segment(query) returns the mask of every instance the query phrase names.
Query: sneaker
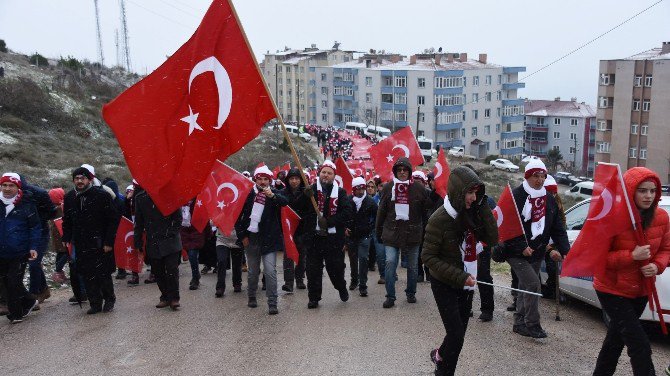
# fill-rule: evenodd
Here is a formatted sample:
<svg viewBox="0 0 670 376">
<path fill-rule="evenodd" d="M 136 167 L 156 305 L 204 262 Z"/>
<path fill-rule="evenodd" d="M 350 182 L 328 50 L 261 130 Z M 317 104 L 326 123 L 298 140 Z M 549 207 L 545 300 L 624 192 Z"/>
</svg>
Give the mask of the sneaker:
<svg viewBox="0 0 670 376">
<path fill-rule="evenodd" d="M 79 303 L 79 301 L 76 296 L 72 296 L 68 301 L 69 303 L 74 305 Z M 87 302 L 88 300 L 87 296 L 83 296 L 80 300 L 83 304 L 83 302 Z"/>
<path fill-rule="evenodd" d="M 216 289 L 215 296 L 215 297 L 220 298 L 224 296 L 224 289 L 222 288 L 218 288 L 220 289 Z"/>
<path fill-rule="evenodd" d="M 234 292 L 238 293 L 242 291 L 241 285 L 236 285 L 232 286 L 234 287 Z"/>
<path fill-rule="evenodd" d="M 514 325 L 513 328 L 513 332 L 519 334 L 523 336 L 529 337 L 531 336 L 529 331 L 525 324 L 521 324 L 517 325 Z"/>
<path fill-rule="evenodd" d="M 114 308 L 115 302 L 115 301 L 110 300 L 106 300 L 103 306 L 102 311 L 103 312 L 112 312 Z"/>
<path fill-rule="evenodd" d="M 435 365 L 435 369 L 434 374 L 437 375 L 445 375 L 446 373 L 446 366 L 442 360 L 438 360 L 438 349 L 433 349 L 430 353 L 431 360 Z"/>
<path fill-rule="evenodd" d="M 349 289 L 350 290 L 352 291 L 356 289 L 358 285 L 358 281 L 351 280 L 353 281 L 350 282 Z"/>
<path fill-rule="evenodd" d="M 300 280 L 296 280 L 296 285 L 297 289 L 306 289 L 306 286 L 302 279 L 298 279 Z"/>
<path fill-rule="evenodd" d="M 431 350 L 430 354 L 430 358 L 432 363 L 438 365 L 436 364 L 441 363 L 441 360 L 438 360 L 437 356 L 438 356 L 438 348 Z"/>
<path fill-rule="evenodd" d="M 213 275 L 214 274 L 217 274 L 218 272 L 218 267 L 214 267 L 212 270 Z M 230 268 L 225 269 L 227 270 Z"/>
<path fill-rule="evenodd" d="M 39 304 L 38 304 L 34 306 L 32 310 L 34 311 L 38 311 L 42 309 L 41 308 Z"/>
<path fill-rule="evenodd" d="M 123 280 L 126 279 L 127 275 L 127 272 L 125 270 L 121 269 L 120 269 L 115 277 L 115 279 L 119 280 Z"/>
<path fill-rule="evenodd" d="M 383 304 L 383 308 L 390 308 L 394 306 L 394 300 L 390 298 L 387 298 L 384 302 Z"/>
<path fill-rule="evenodd" d="M 491 322 L 493 317 L 492 312 L 484 311 L 480 313 L 479 320 L 483 322 Z"/>
<path fill-rule="evenodd" d="M 38 300 L 35 300 L 31 306 L 27 309 L 24 309 L 23 316 L 21 317 L 25 317 L 28 315 L 34 310 L 38 310 L 40 309 L 35 307 L 39 307 L 39 305 Z"/>
<path fill-rule="evenodd" d="M 378 284 L 385 284 L 385 279 L 380 277 L 377 283 Z"/>
<path fill-rule="evenodd" d="M 208 266 L 204 266 L 201 271 L 201 274 L 206 274 L 212 270 L 212 268 Z"/>
<path fill-rule="evenodd" d="M 538 339 L 545 338 L 547 338 L 547 334 L 542 327 L 538 324 L 539 325 L 534 325 L 526 328 L 528 332 L 529 333 L 530 337 Z"/>
<path fill-rule="evenodd" d="M 284 291 L 291 293 L 293 292 L 293 290 L 292 286 L 290 286 L 286 284 L 285 284 L 280 288 Z"/>
<path fill-rule="evenodd" d="M 10 323 L 13 324 L 17 324 L 22 322 L 24 320 L 21 318 L 13 318 L 9 319 Z"/>
<path fill-rule="evenodd" d="M 155 307 L 160 309 L 165 308 L 171 305 L 170 304 L 170 303 L 166 301 L 162 301 L 162 299 Z"/>
<path fill-rule="evenodd" d="M 248 307 L 252 308 L 256 308 L 257 306 L 257 299 L 254 297 L 249 297 L 248 300 Z"/>
<path fill-rule="evenodd" d="M 199 285 L 199 280 L 192 279 L 190 282 L 189 286 L 189 290 L 196 290 L 198 289 L 200 284 Z"/>
<path fill-rule="evenodd" d="M 341 301 L 346 302 L 349 300 L 349 294 L 347 290 L 343 288 L 343 289 L 339 291 L 339 293 Z"/>
<path fill-rule="evenodd" d="M 127 282 L 128 285 L 131 286 L 135 286 L 139 285 L 139 276 L 133 275 Z"/>
<path fill-rule="evenodd" d="M 410 303 L 416 303 L 417 301 L 416 297 L 414 296 L 416 295 L 408 295 L 407 298 L 407 302 Z"/>
<path fill-rule="evenodd" d="M 150 274 L 148 278 L 144 280 L 144 281 L 145 284 L 149 284 L 156 283 L 156 279 L 154 275 L 152 274 Z"/>
<path fill-rule="evenodd" d="M 275 315 L 279 313 L 278 309 L 276 305 L 269 305 L 269 307 L 268 311 L 269 315 Z"/>
<path fill-rule="evenodd" d="M 665 374 L 668 376 L 670 376 L 670 364 L 665 370 Z"/>
<path fill-rule="evenodd" d="M 93 306 L 88 309 L 90 310 L 87 310 L 86 314 L 91 315 L 96 314 L 102 311 L 100 307 L 93 307 Z"/>
<path fill-rule="evenodd" d="M 308 303 L 308 309 L 314 309 L 318 307 L 319 303 L 318 301 L 311 301 L 311 299 Z"/>
<path fill-rule="evenodd" d="M 507 311 L 512 312 L 516 311 L 516 303 L 514 302 L 506 308 Z"/>
<path fill-rule="evenodd" d="M 363 288 L 359 288 L 359 295 L 362 297 L 367 297 L 368 295 L 368 293 L 367 288 L 361 287 Z"/>
</svg>

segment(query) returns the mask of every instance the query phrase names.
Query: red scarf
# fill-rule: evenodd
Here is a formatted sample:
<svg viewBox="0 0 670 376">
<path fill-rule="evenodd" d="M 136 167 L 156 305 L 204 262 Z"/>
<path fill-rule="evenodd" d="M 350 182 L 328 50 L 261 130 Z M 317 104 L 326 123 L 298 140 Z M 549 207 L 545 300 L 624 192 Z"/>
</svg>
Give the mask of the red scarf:
<svg viewBox="0 0 670 376">
<path fill-rule="evenodd" d="M 337 209 L 337 198 L 335 197 L 329 197 L 329 212 L 327 216 L 323 213 L 324 209 L 325 201 L 325 196 L 322 191 L 318 191 L 318 207 L 320 212 L 324 214 L 324 216 L 328 217 L 336 215 Z M 334 190 L 337 187 L 333 187 Z"/>
<path fill-rule="evenodd" d="M 477 242 L 473 233 L 471 230 L 466 230 L 465 238 L 464 241 L 465 245 L 464 254 L 464 262 L 472 262 L 477 261 L 477 255 L 476 244 Z"/>
</svg>

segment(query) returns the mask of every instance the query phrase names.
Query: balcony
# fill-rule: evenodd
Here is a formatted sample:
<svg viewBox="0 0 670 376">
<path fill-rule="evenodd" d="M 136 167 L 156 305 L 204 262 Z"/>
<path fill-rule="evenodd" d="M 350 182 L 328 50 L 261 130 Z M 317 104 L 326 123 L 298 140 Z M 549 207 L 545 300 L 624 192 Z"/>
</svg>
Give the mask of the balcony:
<svg viewBox="0 0 670 376">
<path fill-rule="evenodd" d="M 531 144 L 541 144 L 543 145 L 548 143 L 548 139 L 539 137 L 524 137 L 524 142 Z"/>
<path fill-rule="evenodd" d="M 502 118 L 502 122 L 504 123 L 508 123 L 523 122 L 525 116 L 522 114 L 520 115 L 507 116 L 503 115 Z"/>
<path fill-rule="evenodd" d="M 527 131 L 528 130 L 531 131 L 536 131 L 547 132 L 549 127 L 548 126 L 547 124 L 533 124 L 527 123 L 525 127 Z"/>
<path fill-rule="evenodd" d="M 525 88 L 525 83 L 523 82 L 517 82 L 515 83 L 503 83 L 502 86 L 503 90 L 514 90 L 518 89 Z"/>
<path fill-rule="evenodd" d="M 526 72 L 526 67 L 503 67 L 503 72 L 504 74 L 508 74 L 517 73 Z"/>
<path fill-rule="evenodd" d="M 462 127 L 462 123 L 460 122 L 456 123 L 446 124 L 437 124 L 435 129 L 438 131 L 443 131 L 456 130 L 461 128 Z"/>
</svg>

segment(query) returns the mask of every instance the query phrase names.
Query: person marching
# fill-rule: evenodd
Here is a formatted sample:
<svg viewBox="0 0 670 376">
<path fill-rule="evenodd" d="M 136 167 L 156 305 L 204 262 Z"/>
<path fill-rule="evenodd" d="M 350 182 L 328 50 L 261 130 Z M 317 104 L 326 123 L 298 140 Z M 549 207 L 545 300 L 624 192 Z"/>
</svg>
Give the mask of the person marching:
<svg viewBox="0 0 670 376">
<path fill-rule="evenodd" d="M 553 244 L 550 240 L 550 243 L 547 247 L 547 252 L 545 256 L 545 261 L 547 276 L 546 286 L 543 286 L 543 298 L 550 299 L 555 299 L 556 289 L 556 282 L 558 270 L 558 263 L 553 260 L 550 256 L 551 252 L 554 248 Z M 556 181 L 551 175 L 547 175 L 544 185 L 547 192 L 553 196 L 556 201 L 559 211 L 561 220 L 566 228 L 567 224 L 563 203 L 558 192 L 558 186 Z M 562 294 L 559 294 L 559 299 L 562 299 Z"/>
<path fill-rule="evenodd" d="M 145 252 L 147 262 L 151 267 L 161 294 L 157 308 L 171 307 L 175 311 L 180 306 L 179 283 L 179 273 L 178 269 L 182 247 L 181 235 L 182 215 L 182 209 L 177 209 L 168 216 L 164 216 L 144 189 L 137 185 L 134 193 L 135 207 L 134 238 L 134 245 L 137 250 Z M 146 244 L 144 241 L 146 233 Z"/>
<path fill-rule="evenodd" d="M 63 234 L 62 240 L 65 246 L 72 245 L 77 272 L 83 276 L 90 307 L 86 314 L 93 314 L 112 311 L 116 300 L 111 273 L 116 269 L 114 259 L 113 248 L 120 217 L 114 206 L 110 195 L 98 186 L 93 186 L 94 176 L 86 167 L 79 167 L 72 172 L 72 176 L 75 187 L 67 193 L 64 199 Z"/>
<path fill-rule="evenodd" d="M 305 225 L 305 221 L 301 220 L 295 232 L 294 237 L 299 256 L 299 261 L 297 265 L 289 258 L 285 254 L 283 259 L 284 277 L 284 284 L 281 289 L 288 292 L 293 292 L 294 281 L 297 288 L 302 289 L 307 288 L 304 282 L 305 272 L 306 244 L 304 241 Z M 288 199 L 289 205 L 302 219 L 305 215 L 305 204 L 310 204 L 303 199 L 305 186 L 301 178 L 300 172 L 298 168 L 294 167 L 287 172 L 285 179 L 285 188 L 280 192 Z"/>
<path fill-rule="evenodd" d="M 421 256 L 430 271 L 431 288 L 446 332 L 444 339 L 440 347 L 431 351 L 431 359 L 436 365 L 435 375 L 454 375 L 459 355 L 461 351 L 470 315 L 477 273 L 477 252 L 483 249 L 479 241 L 489 244 L 496 244 L 498 237 L 497 226 L 485 194 L 485 187 L 474 171 L 466 167 L 461 166 L 452 170 L 448 185 L 448 195 L 444 198 L 444 203 L 430 218 L 426 227 L 424 244 Z"/>
<path fill-rule="evenodd" d="M 283 239 L 280 215 L 280 207 L 288 205 L 288 200 L 276 190 L 271 187 L 273 175 L 267 166 L 263 165 L 255 170 L 254 175 L 255 185 L 248 195 L 241 213 L 235 226 L 236 232 L 246 251 L 248 267 L 248 307 L 253 308 L 257 307 L 256 291 L 257 293 L 261 260 L 263 264 L 263 270 L 266 283 L 266 294 L 268 301 L 268 314 L 273 315 L 278 313 L 278 307 L 276 261 L 276 252 L 283 250 Z"/>
<path fill-rule="evenodd" d="M 401 250 L 408 256 L 407 279 L 407 287 L 405 291 L 408 303 L 416 303 L 417 270 L 419 246 L 422 239 L 422 232 L 431 203 L 428 191 L 422 182 L 411 180 L 412 167 L 408 158 L 402 157 L 395 162 L 392 169 L 394 176 L 393 181 L 386 184 L 382 190 L 375 230 L 378 238 L 382 240 L 385 247 L 385 271 L 386 299 L 383 305 L 384 309 L 393 307 L 396 299 L 395 284 L 397 277 L 396 271 Z"/>
<path fill-rule="evenodd" d="M 552 195 L 547 195 L 546 190 L 543 186 L 547 175 L 547 169 L 541 160 L 533 159 L 526 166 L 524 175 L 525 179 L 520 186 L 514 188 L 512 192 L 523 226 L 525 234 L 504 242 L 504 253 L 507 261 L 518 278 L 518 289 L 540 293 L 541 287 L 539 276 L 540 267 L 545 255 L 546 248 L 551 238 L 555 247 L 550 253 L 550 257 L 556 261 L 560 261 L 569 250 L 570 246 L 557 203 Z M 517 299 L 514 319 L 513 332 L 525 336 L 536 338 L 546 338 L 547 334 L 540 324 L 539 297 L 531 294 L 521 294 Z"/>
<path fill-rule="evenodd" d="M 183 249 L 187 251 L 189 263 L 191 268 L 191 272 L 192 278 L 189 284 L 189 290 L 196 290 L 199 288 L 201 275 L 199 267 L 199 255 L 200 251 L 205 245 L 206 240 L 211 236 L 211 226 L 205 226 L 202 233 L 192 225 L 191 221 L 195 206 L 195 199 L 192 199 L 188 204 L 181 207 L 182 216 L 181 231 L 181 240 Z M 155 273 L 152 268 L 152 274 L 155 275 Z"/>
<path fill-rule="evenodd" d="M 655 284 L 655 276 L 663 273 L 670 259 L 670 224 L 668 213 L 657 207 L 661 197 L 661 185 L 659 176 L 655 172 L 643 167 L 633 167 L 622 176 L 636 218 L 640 218 L 646 244 L 638 245 L 635 231 L 632 227 L 628 230 L 615 236 L 612 240 L 605 261 L 606 265 L 604 273 L 594 276 L 593 285 L 603 310 L 610 319 L 607 332 L 597 359 L 593 376 L 613 375 L 624 346 L 626 346 L 634 376 L 654 375 L 655 371 L 651 356 L 652 352 L 649 340 L 639 319 L 648 302 L 648 293 L 645 279 L 650 278 Z"/>
<path fill-rule="evenodd" d="M 359 288 L 359 293 L 362 298 L 367 296 L 368 255 L 370 247 L 371 235 L 374 228 L 376 214 L 378 209 L 377 205 L 371 197 L 367 195 L 366 188 L 366 181 L 361 177 L 355 177 L 352 182 L 353 195 L 350 197 L 355 206 L 356 211 L 351 226 L 345 229 L 345 233 L 347 240 L 347 245 L 349 252 L 352 277 L 352 285 Z M 358 286 L 354 285 L 354 281 L 357 281 Z"/>
<path fill-rule="evenodd" d="M 376 284 L 385 284 L 384 272 L 385 270 L 385 249 L 383 244 L 380 239 L 377 238 L 376 231 L 372 231 L 372 237 L 371 241 L 374 252 L 374 256 L 379 272 L 379 278 Z M 377 178 L 368 179 L 367 186 L 367 195 L 372 198 L 378 208 L 378 206 L 381 199 L 381 179 Z M 377 213 L 375 213 L 375 224 L 376 220 Z"/>
<path fill-rule="evenodd" d="M 309 309 L 317 308 L 322 295 L 322 283 L 324 262 L 329 277 L 334 287 L 338 290 L 341 301 L 345 302 L 349 300 L 349 295 L 344 275 L 345 268 L 344 257 L 345 229 L 350 226 L 353 213 L 352 204 L 347 196 L 346 191 L 335 182 L 336 166 L 331 160 L 326 160 L 320 167 L 317 181 L 310 188 L 305 190 L 307 201 L 316 191 L 319 214 L 315 212 L 312 204 L 308 203 L 310 210 L 306 216 L 306 229 L 309 233 L 307 239 L 312 239 L 312 247 L 308 248 L 307 266 Z"/>
<path fill-rule="evenodd" d="M 35 260 L 38 256 L 37 248 L 42 240 L 42 232 L 39 215 L 35 205 L 31 202 L 22 200 L 23 193 L 21 189 L 22 184 L 19 175 L 15 173 L 4 173 L 0 179 L 0 248 L 0 279 L 6 290 L 7 311 L 7 317 L 11 323 L 19 323 L 37 306 L 38 302 L 26 289 L 23 283 L 22 272 L 29 260 Z"/>
</svg>

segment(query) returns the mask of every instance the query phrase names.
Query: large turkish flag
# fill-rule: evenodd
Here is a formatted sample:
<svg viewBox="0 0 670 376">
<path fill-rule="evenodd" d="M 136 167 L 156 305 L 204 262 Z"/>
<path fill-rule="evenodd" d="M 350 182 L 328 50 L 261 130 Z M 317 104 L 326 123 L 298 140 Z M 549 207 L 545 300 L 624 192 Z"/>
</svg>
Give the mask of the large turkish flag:
<svg viewBox="0 0 670 376">
<path fill-rule="evenodd" d="M 351 173 L 347 164 L 341 156 L 335 162 L 335 163 L 337 169 L 337 173 L 335 178 L 340 186 L 348 193 L 346 194 L 352 194 L 352 183 L 353 177 Z"/>
<path fill-rule="evenodd" d="M 115 261 L 118 268 L 131 271 L 137 273 L 141 273 L 144 263 L 144 256 L 142 252 L 134 248 L 134 226 L 133 222 L 124 217 L 122 217 L 119 224 L 115 241 L 114 250 Z"/>
<path fill-rule="evenodd" d="M 394 163 L 401 157 L 408 157 L 413 167 L 415 167 L 424 163 L 424 159 L 417 141 L 411 129 L 411 127 L 407 126 L 391 135 L 391 136 L 383 140 L 376 145 L 370 147 L 369 152 L 376 171 L 384 180 L 389 180 L 393 178 L 392 168 Z"/>
<path fill-rule="evenodd" d="M 295 264 L 299 264 L 299 254 L 293 237 L 301 219 L 290 207 L 286 206 L 281 208 L 281 217 L 283 234 L 285 251 L 285 256 L 293 260 Z"/>
<path fill-rule="evenodd" d="M 509 183 L 504 189 L 497 203 L 496 207 L 493 211 L 493 215 L 497 222 L 499 238 L 499 242 L 503 242 L 515 238 L 519 236 L 524 235 L 524 231 L 514 198 L 511 191 Z"/>
<path fill-rule="evenodd" d="M 443 199 L 447 194 L 448 181 L 450 174 L 450 168 L 446 158 L 444 154 L 444 148 L 440 148 L 437 160 L 433 170 L 434 178 L 434 189 Z"/>
<path fill-rule="evenodd" d="M 272 103 L 254 57 L 247 43 L 229 0 L 214 0 L 197 30 L 189 40 L 152 73 L 104 106 L 102 115 L 115 134 L 132 175 L 147 191 L 163 214 L 168 215 L 199 193 L 217 158 L 223 161 L 253 139 L 260 133 L 262 125 L 276 116 Z"/>
</svg>

